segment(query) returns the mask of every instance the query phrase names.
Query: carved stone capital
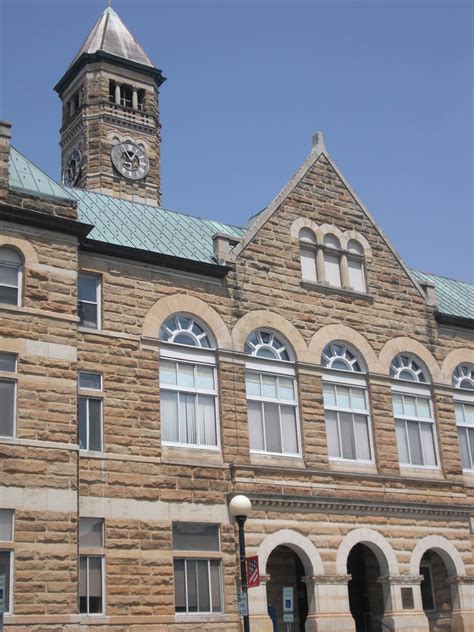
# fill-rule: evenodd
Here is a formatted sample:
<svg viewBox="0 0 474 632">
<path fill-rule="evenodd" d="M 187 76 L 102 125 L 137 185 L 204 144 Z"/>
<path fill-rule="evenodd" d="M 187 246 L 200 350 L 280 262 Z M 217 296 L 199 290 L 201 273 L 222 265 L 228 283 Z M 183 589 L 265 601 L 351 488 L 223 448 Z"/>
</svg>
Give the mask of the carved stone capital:
<svg viewBox="0 0 474 632">
<path fill-rule="evenodd" d="M 419 585 L 423 579 L 423 575 L 404 575 L 394 576 L 386 575 L 378 578 L 377 581 L 379 584 L 402 585 Z"/>
<path fill-rule="evenodd" d="M 446 579 L 447 584 L 474 584 L 474 576 L 451 576 Z"/>
</svg>

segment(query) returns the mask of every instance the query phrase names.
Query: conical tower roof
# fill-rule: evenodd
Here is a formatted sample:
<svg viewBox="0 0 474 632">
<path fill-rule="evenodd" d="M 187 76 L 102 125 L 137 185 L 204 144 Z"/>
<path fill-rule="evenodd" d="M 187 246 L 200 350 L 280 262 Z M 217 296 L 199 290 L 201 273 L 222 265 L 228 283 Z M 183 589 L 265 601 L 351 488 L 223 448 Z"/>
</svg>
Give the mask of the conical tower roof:
<svg viewBox="0 0 474 632">
<path fill-rule="evenodd" d="M 154 67 L 154 65 L 130 32 L 116 12 L 109 6 L 105 10 L 97 22 L 92 29 L 73 60 L 71 66 L 80 58 L 83 53 L 91 54 L 101 51 L 129 61 L 147 66 Z"/>
</svg>

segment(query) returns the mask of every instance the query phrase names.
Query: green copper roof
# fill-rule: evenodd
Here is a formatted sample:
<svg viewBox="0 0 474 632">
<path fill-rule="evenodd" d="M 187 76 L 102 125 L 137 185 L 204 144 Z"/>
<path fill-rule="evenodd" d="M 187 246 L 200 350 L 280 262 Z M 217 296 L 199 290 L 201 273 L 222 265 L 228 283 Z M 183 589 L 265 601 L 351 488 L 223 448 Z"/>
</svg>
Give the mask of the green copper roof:
<svg viewBox="0 0 474 632">
<path fill-rule="evenodd" d="M 426 281 L 434 283 L 438 304 L 438 311 L 447 315 L 460 317 L 474 319 L 474 285 L 472 284 L 451 279 L 438 275 L 411 270 L 411 272 L 417 281 Z"/>
<path fill-rule="evenodd" d="M 30 194 L 65 199 L 72 199 L 71 195 L 16 149 L 11 146 L 9 166 L 9 185 L 11 189 L 20 190 Z"/>
<path fill-rule="evenodd" d="M 223 232 L 239 239 L 243 233 L 242 229 L 222 223 L 139 203 L 119 199 L 111 196 L 90 192 L 75 188 L 67 188 L 68 192 L 77 199 L 79 221 L 95 225 L 88 238 L 120 246 L 124 246 L 207 263 L 215 263 L 212 238 L 215 233 Z"/>
</svg>

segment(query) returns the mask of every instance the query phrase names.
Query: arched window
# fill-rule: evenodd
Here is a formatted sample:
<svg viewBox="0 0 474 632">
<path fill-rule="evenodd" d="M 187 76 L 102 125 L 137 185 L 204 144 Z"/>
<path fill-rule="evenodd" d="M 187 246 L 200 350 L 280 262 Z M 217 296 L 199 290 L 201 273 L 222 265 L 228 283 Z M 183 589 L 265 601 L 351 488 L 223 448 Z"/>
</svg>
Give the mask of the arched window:
<svg viewBox="0 0 474 632">
<path fill-rule="evenodd" d="M 299 234 L 301 266 L 302 276 L 303 280 L 314 282 L 318 280 L 317 276 L 316 261 L 316 237 L 313 231 L 308 228 L 302 228 Z"/>
<path fill-rule="evenodd" d="M 362 245 L 357 241 L 353 239 L 348 241 L 347 250 L 347 261 L 349 286 L 356 291 L 361 292 L 365 292 L 366 290 L 364 267 L 364 250 Z"/>
<path fill-rule="evenodd" d="M 325 280 L 332 286 L 341 287 L 341 247 L 339 239 L 334 234 L 326 234 L 324 237 L 324 258 Z"/>
<path fill-rule="evenodd" d="M 462 465 L 464 470 L 469 470 L 474 471 L 474 364 L 468 363 L 463 363 L 458 365 L 453 373 L 452 383 L 456 390 L 454 398 L 455 415 L 460 446 Z"/>
<path fill-rule="evenodd" d="M 166 320 L 160 330 L 160 340 L 164 343 L 160 350 L 160 386 L 162 443 L 169 445 L 216 449 L 219 444 L 217 388 L 217 378 L 214 345 L 211 335 L 204 325 L 191 316 L 184 314 L 176 314 Z"/>
<path fill-rule="evenodd" d="M 293 357 L 289 347 L 278 334 L 270 330 L 261 329 L 252 333 L 247 339 L 244 350 L 249 356 L 246 365 L 246 384 L 250 448 L 252 452 L 278 455 L 299 456 L 301 452 L 298 415 L 297 388 L 294 365 L 290 363 Z"/>
<path fill-rule="evenodd" d="M 426 386 L 428 379 L 428 373 L 419 360 L 408 354 L 403 353 L 396 356 L 391 363 L 390 374 L 395 381 L 392 385 L 393 405 L 399 458 L 401 465 L 428 467 L 437 467 L 439 462 L 435 437 L 434 418 L 430 391 Z"/>
<path fill-rule="evenodd" d="M 341 460 L 364 462 L 373 462 L 373 450 L 366 377 L 360 373 L 364 370 L 362 360 L 356 352 L 343 343 L 335 342 L 327 345 L 324 349 L 322 355 L 322 364 L 327 369 L 323 376 L 323 387 L 325 418 L 329 458 L 334 461 Z M 341 371 L 346 372 L 342 376 Z"/>
<path fill-rule="evenodd" d="M 23 264 L 22 258 L 14 249 L 6 247 L 0 247 L 0 303 L 15 305 L 20 305 L 21 301 L 22 274 Z"/>
</svg>

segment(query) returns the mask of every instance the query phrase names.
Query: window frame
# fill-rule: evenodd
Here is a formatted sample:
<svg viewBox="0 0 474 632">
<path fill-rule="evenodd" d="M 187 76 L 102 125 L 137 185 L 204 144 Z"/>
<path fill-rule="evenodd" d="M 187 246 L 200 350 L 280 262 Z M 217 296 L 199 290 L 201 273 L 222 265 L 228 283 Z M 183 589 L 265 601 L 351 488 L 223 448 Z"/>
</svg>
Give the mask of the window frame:
<svg viewBox="0 0 474 632">
<path fill-rule="evenodd" d="M 79 327 L 92 331 L 100 331 L 102 327 L 102 275 L 95 273 L 92 271 L 78 271 L 77 290 L 77 309 L 79 321 Z M 88 277 L 96 279 L 96 302 L 86 301 L 79 299 L 79 289 L 80 277 Z M 97 323 L 96 327 L 91 327 L 82 323 L 80 318 L 79 307 L 82 302 L 91 305 L 96 305 L 97 311 Z"/>
<path fill-rule="evenodd" d="M 14 555 L 15 551 L 14 547 L 15 537 L 15 510 L 12 508 L 8 508 L 2 507 L 2 509 L 11 513 L 11 539 L 4 540 L 0 540 L 0 552 L 9 554 L 9 567 L 10 579 L 8 589 L 9 609 L 4 611 L 4 615 L 12 615 L 14 611 L 13 605 L 14 587 L 14 582 L 15 578 L 14 573 Z"/>
<path fill-rule="evenodd" d="M 469 429 L 474 433 L 474 425 L 469 425 L 465 423 L 458 423 L 456 416 L 456 405 L 469 405 L 474 407 L 474 392 L 467 389 L 457 388 L 453 395 L 453 400 L 455 411 L 455 420 L 458 437 L 461 461 L 462 471 L 470 474 L 474 474 L 474 451 L 471 447 L 469 436 Z M 459 430 L 459 428 L 465 428 L 467 437 L 467 445 L 471 462 L 471 468 L 465 468 L 462 462 L 461 440 Z"/>
<path fill-rule="evenodd" d="M 15 286 L 4 284 L 0 284 L 1 287 L 16 288 L 17 292 L 17 299 L 16 303 L 5 303 L 0 301 L 0 305 L 9 305 L 14 307 L 18 307 L 22 306 L 23 290 L 24 262 L 23 254 L 19 252 L 16 248 L 13 248 L 8 245 L 2 245 L 0 248 L 0 254 L 2 250 L 9 250 L 13 252 L 18 256 L 20 260 L 19 264 L 8 263 L 0 261 L 0 267 L 3 266 L 15 269 L 17 270 L 17 285 Z"/>
<path fill-rule="evenodd" d="M 80 567 L 80 561 L 85 558 L 86 562 L 86 594 L 87 612 L 82 612 L 80 609 L 80 578 L 78 582 L 78 608 L 80 616 L 95 617 L 105 616 L 106 612 L 106 603 L 105 580 L 105 555 L 96 553 L 86 553 L 82 554 L 79 551 L 79 569 Z M 101 586 L 102 595 L 101 596 L 101 612 L 89 613 L 89 560 L 92 558 L 100 560 Z"/>
<path fill-rule="evenodd" d="M 433 608 L 425 610 L 423 606 L 423 601 L 422 604 L 422 609 L 426 612 L 432 613 L 436 612 L 437 608 L 436 603 L 436 596 L 434 588 L 433 576 L 432 569 L 432 565 L 430 561 L 420 562 L 420 573 L 422 568 L 427 568 L 429 572 L 429 581 L 431 592 L 433 604 Z M 420 593 L 421 591 L 421 581 L 420 583 Z"/>
<path fill-rule="evenodd" d="M 17 423 L 17 409 L 18 387 L 18 379 L 17 375 L 18 365 L 18 354 L 6 351 L 4 352 L 0 351 L 0 355 L 7 354 L 15 357 L 15 366 L 13 371 L 0 371 L 0 382 L 4 382 L 13 383 L 13 404 L 12 435 L 6 435 L 0 434 L 0 440 L 9 439 L 16 439 Z"/>
<path fill-rule="evenodd" d="M 89 453 L 100 454 L 104 454 L 104 399 L 95 395 L 83 394 L 82 390 L 90 393 L 90 389 L 80 389 L 78 397 L 78 442 L 80 451 Z M 100 450 L 92 450 L 89 448 L 90 440 L 90 400 L 95 400 L 100 402 Z M 87 448 L 80 447 L 81 442 L 80 431 L 80 400 L 84 398 L 87 402 L 86 408 L 87 414 L 86 424 L 87 434 Z"/>
</svg>

